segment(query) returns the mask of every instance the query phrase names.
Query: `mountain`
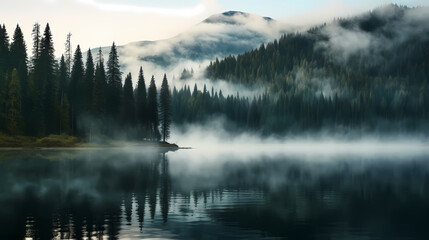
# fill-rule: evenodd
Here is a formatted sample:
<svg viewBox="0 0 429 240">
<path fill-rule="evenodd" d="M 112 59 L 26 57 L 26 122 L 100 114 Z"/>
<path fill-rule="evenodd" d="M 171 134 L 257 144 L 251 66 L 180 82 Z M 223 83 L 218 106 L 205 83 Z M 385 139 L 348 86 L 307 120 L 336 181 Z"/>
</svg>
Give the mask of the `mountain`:
<svg viewBox="0 0 429 240">
<path fill-rule="evenodd" d="M 213 60 L 206 70 L 206 76 L 213 81 L 225 80 L 234 85 L 246 86 L 266 90 L 266 94 L 247 100 L 227 98 L 227 106 L 234 106 L 215 111 L 222 111 L 239 126 L 246 125 L 268 133 L 314 131 L 334 129 L 338 132 L 356 129 L 357 135 L 367 132 L 389 132 L 427 134 L 429 127 L 429 24 L 429 7 L 410 8 L 396 5 L 387 5 L 361 15 L 349 18 L 335 20 L 331 23 L 312 28 L 305 32 L 289 34 L 251 51 L 235 56 L 229 56 L 221 60 Z M 218 101 L 216 97 L 200 100 L 216 106 Z M 180 99 L 190 95 L 189 90 L 185 89 L 178 92 Z M 236 117 L 240 111 L 245 112 L 242 116 L 248 119 Z M 181 103 L 176 106 L 185 105 Z"/>
<path fill-rule="evenodd" d="M 211 16 L 200 23 L 194 26 L 189 30 L 172 38 L 158 41 L 145 41 L 135 42 L 118 47 L 119 56 L 122 64 L 122 71 L 136 73 L 140 65 L 143 65 L 144 69 L 151 70 L 150 74 L 154 71 L 167 72 L 171 74 L 177 73 L 185 68 L 197 67 L 200 65 L 205 65 L 208 61 L 217 57 L 222 58 L 226 56 L 238 54 L 252 49 L 260 45 L 276 38 L 287 32 L 289 27 L 274 20 L 268 17 L 264 17 L 254 14 L 235 11 L 231 11 Z M 110 47 L 104 47 L 103 52 L 106 57 L 109 52 Z M 96 54 L 97 49 L 93 49 L 93 54 Z"/>
<path fill-rule="evenodd" d="M 236 57 L 227 57 L 220 61 L 213 61 L 207 69 L 207 77 L 214 79 L 222 79 L 245 84 L 272 84 L 277 85 L 271 89 L 290 91 L 290 86 L 283 80 L 288 79 L 298 85 L 310 84 L 313 86 L 299 87 L 306 90 L 313 89 L 317 92 L 318 88 L 327 85 L 319 83 L 321 79 L 329 80 L 329 85 L 337 87 L 338 94 L 356 92 L 372 86 L 377 82 L 385 81 L 385 87 L 396 81 L 398 89 L 426 84 L 429 76 L 429 24 L 429 8 L 425 7 L 411 8 L 394 5 L 388 5 L 358 16 L 342 19 L 337 19 L 331 23 L 322 25 L 311 29 L 306 32 L 286 35 L 257 49 L 241 54 Z M 399 84 L 406 84 L 402 88 Z M 319 81 L 310 81 L 317 78 Z"/>
</svg>

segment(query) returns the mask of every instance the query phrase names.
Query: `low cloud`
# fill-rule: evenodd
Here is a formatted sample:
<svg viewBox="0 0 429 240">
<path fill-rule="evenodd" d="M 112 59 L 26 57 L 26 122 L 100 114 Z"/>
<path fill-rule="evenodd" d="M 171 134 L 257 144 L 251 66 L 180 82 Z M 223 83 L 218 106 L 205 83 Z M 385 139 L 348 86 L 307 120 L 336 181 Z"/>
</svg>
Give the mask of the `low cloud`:
<svg viewBox="0 0 429 240">
<path fill-rule="evenodd" d="M 168 8 L 150 7 L 138 5 L 134 5 L 121 3 L 108 3 L 102 2 L 98 0 L 76 0 L 81 4 L 88 5 L 96 8 L 103 11 L 114 12 L 139 13 L 149 13 L 165 15 L 183 16 L 188 17 L 200 15 L 210 8 L 216 7 L 219 8 L 215 0 L 206 0 L 195 6 L 191 8 L 183 8 L 179 9 L 175 8 Z"/>
<path fill-rule="evenodd" d="M 358 17 L 345 20 L 346 24 L 341 20 L 337 20 L 329 24 L 323 28 L 322 33 L 328 37 L 328 41 L 319 43 L 318 47 L 325 49 L 339 62 L 345 62 L 352 56 L 360 53 L 373 56 L 374 63 L 378 63 L 377 55 L 384 51 L 394 51 L 394 47 L 404 43 L 412 38 L 417 37 L 422 40 L 429 39 L 427 33 L 429 30 L 429 8 L 414 8 L 405 10 L 394 5 L 387 6 L 378 8 L 368 13 Z M 364 26 L 366 24 L 371 26 Z"/>
<path fill-rule="evenodd" d="M 193 69 L 197 75 L 202 76 L 203 72 L 210 62 L 217 57 L 221 59 L 231 54 L 233 55 L 254 49 L 260 45 L 280 37 L 283 33 L 293 31 L 290 26 L 276 21 L 267 19 L 255 14 L 237 13 L 231 16 L 226 16 L 222 14 L 214 15 L 205 21 L 198 24 L 187 31 L 172 38 L 158 41 L 145 41 L 132 43 L 119 47 L 119 51 L 123 72 L 131 72 L 135 77 L 140 66 L 143 66 L 144 71 L 148 74 L 153 75 L 157 78 L 161 78 L 164 73 L 168 74 L 169 79 L 176 78 L 180 78 L 183 69 Z M 108 54 L 109 48 L 105 48 L 104 55 Z"/>
</svg>

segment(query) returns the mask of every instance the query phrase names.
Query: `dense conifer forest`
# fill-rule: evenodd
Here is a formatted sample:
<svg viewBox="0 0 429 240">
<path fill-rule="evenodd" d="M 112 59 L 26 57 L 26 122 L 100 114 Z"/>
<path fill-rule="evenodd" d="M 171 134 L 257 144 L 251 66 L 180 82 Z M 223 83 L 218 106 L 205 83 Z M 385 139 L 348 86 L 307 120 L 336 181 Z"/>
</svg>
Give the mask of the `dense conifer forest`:
<svg viewBox="0 0 429 240">
<path fill-rule="evenodd" d="M 319 129 L 326 126 L 359 127 L 359 128 L 393 130 L 421 130 L 426 127 L 429 119 L 429 88 L 427 84 L 429 75 L 429 29 L 414 19 L 406 18 L 414 9 L 392 5 L 372 11 L 362 16 L 348 19 L 337 19 L 332 23 L 313 28 L 304 33 L 287 34 L 272 42 L 261 45 L 258 49 L 236 56 L 230 56 L 210 63 L 206 71 L 207 77 L 215 81 L 220 79 L 255 87 L 267 86 L 268 94 L 253 99 L 245 100 L 237 97 L 228 99 L 233 106 L 239 106 L 247 111 L 247 123 L 243 117 L 240 121 L 229 113 L 230 118 L 257 128 L 261 127 L 269 130 L 308 129 Z M 366 41 L 365 37 L 370 36 L 371 43 L 367 48 L 352 52 L 345 57 L 346 51 L 356 46 L 341 49 L 336 49 L 331 46 L 332 38 L 346 34 L 359 36 L 358 41 Z M 343 42 L 336 45 L 349 43 Z"/>
<path fill-rule="evenodd" d="M 171 94 L 166 75 L 161 86 L 161 93 L 159 97 L 153 76 L 147 91 L 142 68 L 139 73 L 137 88 L 133 90 L 132 75 L 127 74 L 123 85 L 117 48 L 113 42 L 106 66 L 101 49 L 95 59 L 89 50 L 84 64 L 83 56 L 79 44 L 73 55 L 69 52 L 62 56 L 59 62 L 55 58 L 52 38 L 49 23 L 42 34 L 40 25 L 36 23 L 33 28 L 32 35 L 33 39 L 32 56 L 27 57 L 27 49 L 21 29 L 18 24 L 15 30 L 11 43 L 6 29 L 4 25 L 0 27 L 0 131 L 13 136 L 20 135 L 41 137 L 52 134 L 66 134 L 91 138 L 94 133 L 110 136 L 126 131 L 127 137 L 139 139 L 160 140 L 166 141 L 169 136 L 170 124 L 170 116 Z M 70 52 L 70 36 L 68 36 L 67 43 Z M 160 131 L 161 123 L 162 136 Z"/>
<path fill-rule="evenodd" d="M 427 129 L 429 120 L 429 81 L 429 29 L 424 27 L 412 34 L 407 33 L 408 38 L 399 40 L 397 26 L 404 26 L 404 17 L 410 9 L 391 5 L 389 15 L 379 9 L 362 16 L 348 19 L 337 19 L 332 23 L 313 28 L 303 33 L 286 34 L 279 39 L 237 56 L 230 56 L 210 63 L 206 70 L 206 76 L 214 81 L 223 80 L 253 88 L 265 89 L 261 95 L 242 97 L 239 92 L 233 95 L 224 95 L 221 89 L 198 89 L 197 85 L 170 89 L 165 74 L 159 92 L 153 75 L 148 83 L 140 67 L 135 90 L 131 74 L 122 75 L 116 44 L 112 45 L 106 62 L 101 50 L 94 57 L 89 49 L 85 60 L 78 45 L 73 55 L 70 50 L 70 35 L 67 40 L 67 51 L 58 61 L 55 57 L 51 31 L 48 23 L 42 33 L 40 25 L 36 23 L 33 28 L 32 56 L 27 56 L 27 48 L 21 29 L 17 25 L 11 41 L 4 25 L 0 29 L 0 131 L 13 136 L 20 135 L 41 137 L 51 134 L 67 134 L 91 139 L 92 135 L 116 136 L 119 132 L 130 138 L 166 141 L 170 134 L 170 124 L 177 126 L 205 122 L 222 117 L 227 120 L 224 125 L 228 130 L 254 131 L 266 134 L 301 133 L 307 131 L 333 130 L 386 131 L 421 132 Z M 336 31 L 357 32 L 367 34 L 384 42 L 359 49 L 345 56 L 345 49 L 335 50 L 331 45 L 333 25 Z M 193 79 L 193 69 L 183 71 L 181 80 Z"/>
</svg>

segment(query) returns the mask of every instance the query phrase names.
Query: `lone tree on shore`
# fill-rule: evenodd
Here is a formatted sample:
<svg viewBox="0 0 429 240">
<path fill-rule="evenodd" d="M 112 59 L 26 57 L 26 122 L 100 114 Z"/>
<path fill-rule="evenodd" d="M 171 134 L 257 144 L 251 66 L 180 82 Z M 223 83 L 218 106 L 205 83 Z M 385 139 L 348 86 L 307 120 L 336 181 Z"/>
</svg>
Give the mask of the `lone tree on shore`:
<svg viewBox="0 0 429 240">
<path fill-rule="evenodd" d="M 170 135 L 171 113 L 171 97 L 168 83 L 167 78 L 165 73 L 164 76 L 160 92 L 160 115 L 161 129 L 164 143 L 165 142 L 167 138 L 168 139 Z"/>
<path fill-rule="evenodd" d="M 158 106 L 157 95 L 157 91 L 154 76 L 152 76 L 150 83 L 150 85 L 148 91 L 148 110 L 150 126 L 150 133 L 151 139 L 155 140 L 159 140 L 160 139 L 160 135 L 158 126 L 159 126 Z"/>
</svg>

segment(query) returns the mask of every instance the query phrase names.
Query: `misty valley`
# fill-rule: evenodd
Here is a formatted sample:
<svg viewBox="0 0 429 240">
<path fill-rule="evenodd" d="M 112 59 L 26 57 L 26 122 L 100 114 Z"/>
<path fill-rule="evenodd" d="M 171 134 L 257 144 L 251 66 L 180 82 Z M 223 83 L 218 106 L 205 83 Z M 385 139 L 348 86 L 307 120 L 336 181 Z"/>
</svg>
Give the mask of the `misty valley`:
<svg viewBox="0 0 429 240">
<path fill-rule="evenodd" d="M 116 42 L 96 48 L 87 48 L 88 42 L 74 43 L 81 33 L 68 33 L 63 44 L 54 33 L 64 31 L 55 19 L 43 26 L 36 21 L 31 27 L 16 23 L 13 34 L 9 35 L 10 25 L 0 24 L 0 240 L 19 239 L 323 239 L 429 239 L 429 66 L 429 6 L 387 4 L 362 13 L 346 16 L 342 13 L 327 22 L 321 20 L 314 24 L 290 24 L 284 20 L 241 11 L 213 11 L 179 34 L 165 39 L 137 41 L 126 44 Z M 94 1 L 43 1 L 45 5 L 75 4 L 88 6 L 91 13 L 109 12 L 108 17 L 118 20 L 123 11 L 146 16 L 164 16 L 157 31 L 142 23 L 155 34 L 166 23 L 175 27 L 173 12 L 180 13 L 177 19 L 197 19 L 191 13 L 215 6 L 223 0 L 207 0 L 193 9 L 147 8 L 121 3 Z M 86 36 L 87 40 L 98 39 L 103 45 L 106 32 L 113 33 L 132 26 L 122 22 L 121 28 L 113 25 L 107 30 L 93 29 L 93 36 Z M 84 23 L 81 28 L 83 34 L 89 29 Z"/>
</svg>

